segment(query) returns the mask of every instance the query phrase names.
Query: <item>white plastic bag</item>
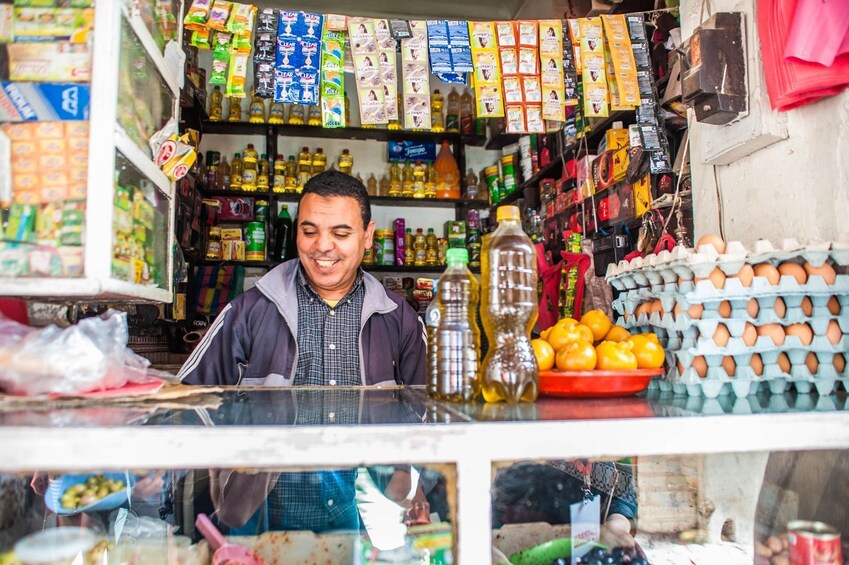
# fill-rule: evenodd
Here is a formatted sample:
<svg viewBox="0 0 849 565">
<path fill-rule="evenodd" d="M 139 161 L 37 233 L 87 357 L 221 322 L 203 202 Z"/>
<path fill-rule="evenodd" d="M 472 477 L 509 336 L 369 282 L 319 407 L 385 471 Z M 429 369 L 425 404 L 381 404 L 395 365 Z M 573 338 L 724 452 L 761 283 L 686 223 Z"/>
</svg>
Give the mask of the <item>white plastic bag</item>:
<svg viewBox="0 0 849 565">
<path fill-rule="evenodd" d="M 21 395 L 59 394 L 76 394 L 96 390 L 120 388 L 128 382 L 143 383 L 155 378 L 149 367 L 150 363 L 127 348 L 128 334 L 126 313 L 110 310 L 100 317 L 82 319 L 78 324 L 62 329 L 54 325 L 39 329 L 31 328 L 6 319 L 0 319 L 0 387 L 7 393 Z"/>
</svg>

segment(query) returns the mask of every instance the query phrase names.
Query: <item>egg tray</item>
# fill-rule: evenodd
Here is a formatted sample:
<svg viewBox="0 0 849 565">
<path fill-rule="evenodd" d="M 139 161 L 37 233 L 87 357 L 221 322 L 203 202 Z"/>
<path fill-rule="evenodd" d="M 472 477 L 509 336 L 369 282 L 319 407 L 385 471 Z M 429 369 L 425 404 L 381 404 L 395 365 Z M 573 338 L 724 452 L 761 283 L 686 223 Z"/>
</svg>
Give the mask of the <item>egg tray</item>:
<svg viewBox="0 0 849 565">
<path fill-rule="evenodd" d="M 737 274 L 744 264 L 770 263 L 774 265 L 788 261 L 805 261 L 818 268 L 830 259 L 837 266 L 849 265 L 849 242 L 818 242 L 804 246 L 794 239 L 786 239 L 777 250 L 768 240 L 761 240 L 755 243 L 754 250 L 750 252 L 739 242 L 728 242 L 725 254 L 719 254 L 711 245 L 703 245 L 697 251 L 681 247 L 642 257 L 609 265 L 605 278 L 617 290 L 622 291 L 666 283 L 674 283 L 681 279 L 689 281 L 695 278 L 706 278 L 717 266 L 729 277 Z"/>
<path fill-rule="evenodd" d="M 671 390 L 662 391 L 658 380 L 654 380 L 650 385 L 646 393 L 647 399 L 660 399 L 665 401 L 653 405 L 658 416 L 691 416 L 695 413 L 706 416 L 732 414 L 765 414 L 800 412 L 832 412 L 843 409 L 846 399 L 839 395 L 823 395 L 819 396 L 803 394 L 794 395 L 779 393 L 770 393 L 766 382 L 760 381 L 756 395 L 736 396 L 732 394 L 722 394 L 713 398 L 708 398 L 702 395 L 676 395 L 669 399 L 664 398 L 673 395 Z"/>
<path fill-rule="evenodd" d="M 782 276 L 777 285 L 771 285 L 765 277 L 753 277 L 752 286 L 744 286 L 739 279 L 734 278 L 726 279 L 724 288 L 718 290 L 709 280 L 687 281 L 623 291 L 612 304 L 616 313 L 632 315 L 640 303 L 659 299 L 664 312 L 672 312 L 677 304 L 683 310 L 688 310 L 693 304 L 712 305 L 717 305 L 724 301 L 747 302 L 753 298 L 764 301 L 781 297 L 788 308 L 800 307 L 804 297 L 809 296 L 814 307 L 826 305 L 831 296 L 837 296 L 843 305 L 849 292 L 849 275 L 837 275 L 834 284 L 828 285 L 820 275 L 811 275 L 805 284 L 800 285 L 793 276 Z"/>
</svg>

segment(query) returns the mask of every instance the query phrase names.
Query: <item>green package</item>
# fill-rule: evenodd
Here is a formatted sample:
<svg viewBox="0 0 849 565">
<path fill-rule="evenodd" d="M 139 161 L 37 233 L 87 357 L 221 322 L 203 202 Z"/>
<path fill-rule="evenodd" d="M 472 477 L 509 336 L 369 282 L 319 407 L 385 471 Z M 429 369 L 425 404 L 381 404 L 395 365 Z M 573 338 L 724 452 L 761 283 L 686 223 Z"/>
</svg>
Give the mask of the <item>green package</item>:
<svg viewBox="0 0 849 565">
<path fill-rule="evenodd" d="M 231 34 L 220 32 L 216 32 L 213 36 L 213 59 L 211 73 L 208 82 L 211 84 L 227 85 L 227 69 L 230 58 L 230 52 Z"/>
<path fill-rule="evenodd" d="M 343 73 L 344 67 L 344 49 L 346 38 L 346 31 L 334 31 L 325 27 L 322 36 L 322 41 L 320 85 L 320 99 L 322 118 L 322 126 L 326 128 L 346 128 L 344 77 Z"/>
</svg>

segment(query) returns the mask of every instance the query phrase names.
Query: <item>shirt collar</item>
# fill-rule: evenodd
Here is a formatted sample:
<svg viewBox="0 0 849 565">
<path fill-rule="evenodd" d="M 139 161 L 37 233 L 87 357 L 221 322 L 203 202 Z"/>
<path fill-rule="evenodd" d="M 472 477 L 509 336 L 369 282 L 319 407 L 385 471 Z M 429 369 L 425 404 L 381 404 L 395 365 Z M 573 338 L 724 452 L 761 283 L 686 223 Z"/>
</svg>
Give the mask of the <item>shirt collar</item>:
<svg viewBox="0 0 849 565">
<path fill-rule="evenodd" d="M 299 285 L 307 292 L 309 296 L 312 296 L 323 301 L 320 296 L 310 284 L 305 275 L 303 265 L 299 265 L 297 273 L 297 280 Z M 363 286 L 363 271 L 361 267 L 358 267 L 355 281 L 352 287 L 346 295 L 341 298 L 337 304 L 340 304 L 344 301 L 353 297 L 358 290 Z"/>
</svg>

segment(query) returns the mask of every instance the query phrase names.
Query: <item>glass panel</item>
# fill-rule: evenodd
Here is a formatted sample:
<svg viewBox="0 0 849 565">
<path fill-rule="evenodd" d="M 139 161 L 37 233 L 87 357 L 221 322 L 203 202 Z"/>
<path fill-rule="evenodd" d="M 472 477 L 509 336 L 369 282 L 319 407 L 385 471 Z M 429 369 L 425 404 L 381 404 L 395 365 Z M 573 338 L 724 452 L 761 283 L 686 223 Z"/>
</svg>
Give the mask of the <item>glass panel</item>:
<svg viewBox="0 0 849 565">
<path fill-rule="evenodd" d="M 151 35 L 162 52 L 167 42 L 172 40 L 176 41 L 177 37 L 178 29 L 177 21 L 179 8 L 179 0 L 136 0 L 135 4 L 138 9 L 140 15 Z"/>
<path fill-rule="evenodd" d="M 115 196 L 114 200 L 112 276 L 117 279 L 139 284 L 167 288 L 168 254 L 171 245 L 167 240 L 168 228 L 169 202 L 148 179 L 118 151 L 115 166 Z"/>
<path fill-rule="evenodd" d="M 225 534 L 229 545 L 215 551 L 219 563 L 236 562 L 234 552 L 252 551 L 269 563 L 373 563 L 382 562 L 451 564 L 453 551 L 449 485 L 442 468 L 416 467 L 401 464 L 340 469 L 262 469 L 128 470 L 69 473 L 36 472 L 0 476 L 0 497 L 6 502 L 0 510 L 0 562 L 31 564 L 209 564 L 213 551 L 209 531 L 204 532 L 203 517 L 209 517 L 212 531 Z"/>
<path fill-rule="evenodd" d="M 839 554 L 846 555 L 846 544 L 841 548 L 841 533 L 849 531 L 849 512 L 845 503 L 848 493 L 845 478 L 849 468 L 849 450 L 672 456 L 632 457 L 616 460 L 530 461 L 494 466 L 492 489 L 493 540 L 495 548 L 514 563 L 519 562 L 517 553 L 536 554 L 535 562 L 556 564 L 571 563 L 573 541 L 578 553 L 586 552 L 577 563 L 592 564 L 649 563 L 656 564 L 705 563 L 776 565 L 794 563 L 844 563 Z M 583 508 L 591 508 L 594 529 L 574 516 Z M 585 546 L 573 538 L 582 536 L 596 541 Z M 804 558 L 791 557 L 793 551 L 806 552 Z M 586 504 L 597 497 L 597 505 Z"/>
<path fill-rule="evenodd" d="M 11 192 L 5 195 L 0 187 L 0 224 L 5 227 L 0 233 L 0 276 L 17 277 L 75 277 L 83 275 L 83 245 L 88 156 L 89 124 L 84 121 L 57 121 L 53 122 L 28 122 L 2 125 L 3 131 L 9 138 L 12 170 L 7 179 Z"/>
<path fill-rule="evenodd" d="M 118 123 L 148 156 L 151 152 L 147 142 L 155 132 L 162 128 L 171 116 L 174 108 L 174 97 L 158 70 L 124 17 L 121 17 L 121 40 L 119 70 Z"/>
</svg>

